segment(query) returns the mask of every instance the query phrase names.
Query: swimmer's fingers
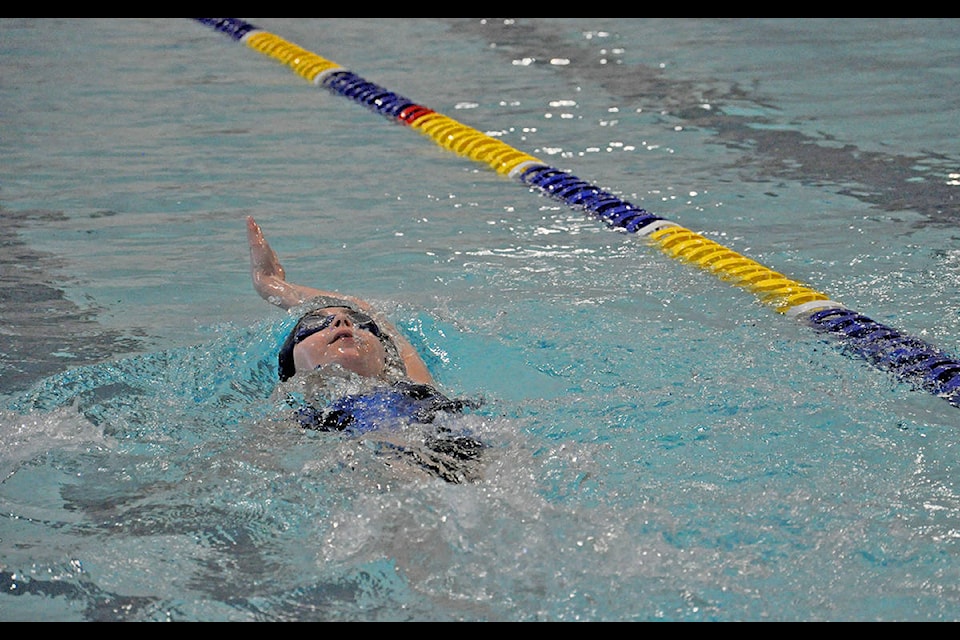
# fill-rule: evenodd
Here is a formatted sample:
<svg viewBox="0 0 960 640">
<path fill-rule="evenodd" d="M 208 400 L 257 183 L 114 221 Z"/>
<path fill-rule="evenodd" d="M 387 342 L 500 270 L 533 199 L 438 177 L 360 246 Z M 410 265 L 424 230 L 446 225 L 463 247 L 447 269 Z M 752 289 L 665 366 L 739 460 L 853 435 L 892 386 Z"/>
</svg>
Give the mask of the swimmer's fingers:
<svg viewBox="0 0 960 640">
<path fill-rule="evenodd" d="M 252 216 L 247 216 L 247 232 L 248 242 L 252 255 L 254 251 L 263 251 L 265 246 L 269 251 L 269 245 L 264 237 L 261 229 Z"/>
<path fill-rule="evenodd" d="M 250 252 L 251 268 L 255 275 L 264 276 L 274 276 L 282 280 L 285 279 L 285 273 L 277 255 L 264 237 L 261 229 L 252 216 L 247 217 L 247 233 Z"/>
</svg>

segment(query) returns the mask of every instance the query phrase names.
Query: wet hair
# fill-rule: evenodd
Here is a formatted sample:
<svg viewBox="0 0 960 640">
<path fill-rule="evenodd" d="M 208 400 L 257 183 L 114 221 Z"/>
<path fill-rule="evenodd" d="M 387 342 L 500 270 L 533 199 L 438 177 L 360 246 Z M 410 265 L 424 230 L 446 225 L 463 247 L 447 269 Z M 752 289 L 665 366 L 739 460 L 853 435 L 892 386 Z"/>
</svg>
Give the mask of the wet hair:
<svg viewBox="0 0 960 640">
<path fill-rule="evenodd" d="M 317 296 L 300 306 L 301 316 L 296 324 L 289 333 L 280 348 L 278 354 L 278 374 L 280 381 L 284 381 L 294 376 L 296 372 L 293 354 L 294 347 L 297 343 L 297 335 L 305 319 L 322 309 L 329 308 L 343 308 L 360 313 L 364 313 L 356 304 L 344 299 L 328 296 Z M 400 356 L 398 348 L 392 337 L 388 333 L 381 331 L 378 337 L 385 350 L 385 371 L 389 379 L 400 379 L 406 376 L 406 369 Z"/>
</svg>

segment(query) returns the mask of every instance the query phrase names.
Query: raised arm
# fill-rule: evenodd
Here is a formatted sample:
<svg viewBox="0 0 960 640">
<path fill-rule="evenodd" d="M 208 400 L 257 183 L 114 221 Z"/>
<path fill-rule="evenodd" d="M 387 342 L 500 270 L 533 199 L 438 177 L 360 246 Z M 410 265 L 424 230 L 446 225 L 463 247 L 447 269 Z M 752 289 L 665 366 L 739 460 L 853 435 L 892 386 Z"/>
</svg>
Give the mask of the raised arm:
<svg viewBox="0 0 960 640">
<path fill-rule="evenodd" d="M 413 347 L 387 318 L 365 301 L 356 297 L 329 290 L 323 290 L 287 282 L 284 270 L 275 251 L 271 247 L 265 238 L 261 229 L 252 216 L 247 217 L 247 232 L 250 254 L 251 275 L 254 288 L 262 298 L 275 305 L 287 309 L 297 306 L 317 296 L 328 296 L 346 299 L 376 318 L 381 328 L 390 333 L 396 344 L 410 379 L 418 383 L 432 384 L 432 377 L 424 362 Z"/>
<path fill-rule="evenodd" d="M 277 255 L 265 238 L 261 229 L 252 216 L 247 217 L 247 232 L 250 254 L 251 275 L 254 288 L 260 296 L 272 304 L 287 309 L 298 305 L 318 295 L 323 295 L 327 292 L 289 283 L 285 280 L 285 271 L 280 263 Z"/>
</svg>

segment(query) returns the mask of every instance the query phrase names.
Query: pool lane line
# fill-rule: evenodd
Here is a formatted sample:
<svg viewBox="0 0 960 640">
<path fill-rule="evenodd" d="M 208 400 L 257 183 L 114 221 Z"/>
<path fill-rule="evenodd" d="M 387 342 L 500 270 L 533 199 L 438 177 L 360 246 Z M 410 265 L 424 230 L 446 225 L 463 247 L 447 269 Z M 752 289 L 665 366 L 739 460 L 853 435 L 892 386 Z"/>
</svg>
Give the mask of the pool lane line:
<svg viewBox="0 0 960 640">
<path fill-rule="evenodd" d="M 931 344 L 873 320 L 812 289 L 676 223 L 656 215 L 492 137 L 367 80 L 337 64 L 239 18 L 196 18 L 192 19 L 282 63 L 313 84 L 350 99 L 390 119 L 406 125 L 433 139 L 438 145 L 457 154 L 485 164 L 498 173 L 513 178 L 576 209 L 588 211 L 613 228 L 640 235 L 672 257 L 715 274 L 721 279 L 755 294 L 761 302 L 840 341 L 843 352 L 862 359 L 908 383 L 947 400 L 951 405 L 960 408 L 960 361 Z"/>
</svg>

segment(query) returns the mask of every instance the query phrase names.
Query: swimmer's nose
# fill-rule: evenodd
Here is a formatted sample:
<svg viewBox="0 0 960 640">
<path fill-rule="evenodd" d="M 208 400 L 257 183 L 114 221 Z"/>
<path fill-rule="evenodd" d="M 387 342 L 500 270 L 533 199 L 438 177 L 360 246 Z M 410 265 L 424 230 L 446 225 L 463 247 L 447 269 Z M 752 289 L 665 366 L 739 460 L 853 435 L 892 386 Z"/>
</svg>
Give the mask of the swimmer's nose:
<svg viewBox="0 0 960 640">
<path fill-rule="evenodd" d="M 334 315 L 335 315 L 332 325 L 335 327 L 343 326 L 352 327 L 353 323 L 348 313 L 340 311 L 336 311 Z"/>
</svg>

